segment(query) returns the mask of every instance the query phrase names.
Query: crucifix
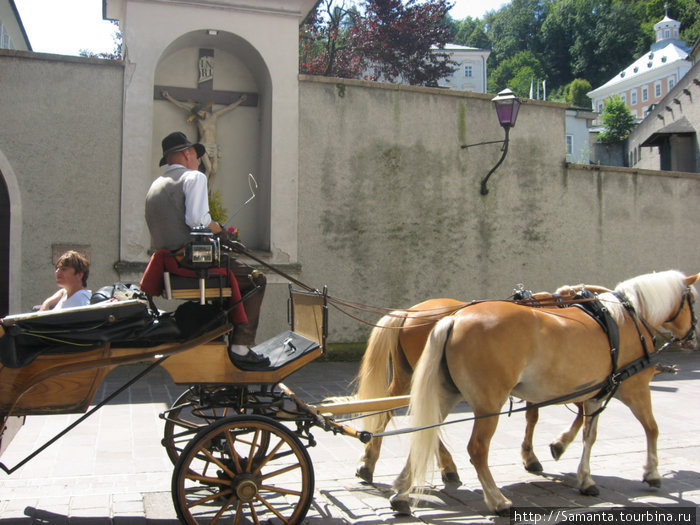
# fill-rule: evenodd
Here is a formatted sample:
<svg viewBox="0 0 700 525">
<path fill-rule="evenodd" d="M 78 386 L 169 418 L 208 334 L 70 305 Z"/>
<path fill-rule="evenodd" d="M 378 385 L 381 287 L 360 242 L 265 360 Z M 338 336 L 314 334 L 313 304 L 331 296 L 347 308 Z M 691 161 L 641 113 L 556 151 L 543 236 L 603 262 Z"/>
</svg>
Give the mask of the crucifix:
<svg viewBox="0 0 700 525">
<path fill-rule="evenodd" d="M 257 106 L 259 96 L 255 93 L 249 93 L 229 91 L 218 91 L 213 89 L 214 57 L 214 49 L 200 49 L 198 63 L 198 89 L 154 85 L 154 99 L 168 101 L 189 114 L 187 122 L 195 121 L 199 135 L 198 140 L 206 149 L 206 153 L 202 158 L 205 173 L 208 177 L 210 189 L 217 173 L 220 155 L 219 148 L 216 142 L 216 123 L 218 118 L 239 106 Z M 214 105 L 223 105 L 224 107 L 217 110 L 213 109 Z"/>
</svg>

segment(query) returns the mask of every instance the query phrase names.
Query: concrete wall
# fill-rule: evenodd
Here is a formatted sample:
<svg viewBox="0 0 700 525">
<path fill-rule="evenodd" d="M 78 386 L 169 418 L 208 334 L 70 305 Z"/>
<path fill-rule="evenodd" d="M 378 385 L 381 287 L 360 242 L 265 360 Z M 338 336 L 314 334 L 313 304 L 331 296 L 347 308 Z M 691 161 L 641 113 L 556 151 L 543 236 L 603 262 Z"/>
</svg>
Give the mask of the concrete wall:
<svg viewBox="0 0 700 525">
<path fill-rule="evenodd" d="M 500 156 L 498 144 L 461 149 L 461 144 L 500 139 L 503 135 L 487 96 L 428 89 L 304 77 L 300 87 L 300 256 L 302 280 L 316 286 L 329 285 L 331 295 L 381 307 L 407 307 L 430 297 L 446 296 L 466 300 L 508 297 L 518 282 L 533 290 L 552 290 L 561 285 L 588 282 L 612 287 L 621 280 L 651 271 L 675 268 L 688 273 L 699 271 L 700 249 L 691 232 L 699 220 L 700 176 L 673 177 L 666 172 L 647 172 L 564 164 L 564 106 L 528 100 L 521 108 L 505 162 L 490 179 L 488 196 L 479 195 L 479 182 Z M 330 341 L 363 341 L 370 328 L 332 311 Z M 363 317 L 373 321 L 379 316 L 372 314 Z"/>
<path fill-rule="evenodd" d="M 119 234 L 120 176 L 123 68 L 120 62 L 0 50 L 0 170 L 9 187 L 12 212 L 11 222 L 10 312 L 28 311 L 56 289 L 52 260 L 52 244 L 74 244 L 89 245 L 91 253 L 91 271 L 89 286 L 94 287 L 118 280 L 112 266 L 118 258 Z"/>
</svg>

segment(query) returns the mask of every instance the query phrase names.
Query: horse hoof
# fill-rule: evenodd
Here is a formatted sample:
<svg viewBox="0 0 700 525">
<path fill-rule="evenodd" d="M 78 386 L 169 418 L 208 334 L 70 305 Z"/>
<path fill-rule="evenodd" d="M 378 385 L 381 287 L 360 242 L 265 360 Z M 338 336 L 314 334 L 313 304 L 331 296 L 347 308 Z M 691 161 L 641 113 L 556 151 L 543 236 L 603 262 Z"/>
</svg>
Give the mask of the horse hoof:
<svg viewBox="0 0 700 525">
<path fill-rule="evenodd" d="M 643 481 L 648 484 L 651 488 L 655 488 L 657 489 L 661 487 L 661 480 L 657 478 L 655 479 L 646 479 L 646 477 Z"/>
<path fill-rule="evenodd" d="M 597 496 L 599 495 L 599 491 L 598 487 L 594 484 L 589 486 L 585 488 L 580 488 L 580 493 L 587 496 Z"/>
<path fill-rule="evenodd" d="M 550 445 L 550 449 L 552 457 L 556 460 L 559 460 L 562 455 L 564 451 L 564 447 L 559 443 L 551 443 Z"/>
<path fill-rule="evenodd" d="M 539 461 L 535 461 L 531 463 L 526 465 L 525 466 L 526 471 L 533 473 L 539 473 L 543 472 L 543 467 Z"/>
<path fill-rule="evenodd" d="M 500 517 L 509 517 L 512 504 L 508 504 L 502 508 L 494 510 L 494 514 Z"/>
<path fill-rule="evenodd" d="M 442 479 L 443 483 L 448 484 L 461 484 L 461 481 L 459 476 L 457 472 L 443 472 L 442 475 Z"/>
<path fill-rule="evenodd" d="M 358 477 L 367 483 L 372 484 L 373 480 L 373 473 L 367 466 L 362 466 L 357 469 L 356 473 L 356 477 Z"/>
<path fill-rule="evenodd" d="M 410 505 L 408 501 L 403 499 L 397 499 L 393 496 L 390 500 L 391 507 L 394 512 L 399 515 L 403 515 L 410 516 L 411 512 Z"/>
</svg>

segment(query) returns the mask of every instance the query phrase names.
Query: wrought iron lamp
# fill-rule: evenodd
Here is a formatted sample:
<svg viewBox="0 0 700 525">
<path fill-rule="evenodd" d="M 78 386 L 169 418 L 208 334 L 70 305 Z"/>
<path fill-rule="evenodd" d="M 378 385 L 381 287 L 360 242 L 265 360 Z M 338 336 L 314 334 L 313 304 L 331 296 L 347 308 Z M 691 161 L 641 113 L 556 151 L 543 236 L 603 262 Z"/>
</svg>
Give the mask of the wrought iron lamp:
<svg viewBox="0 0 700 525">
<path fill-rule="evenodd" d="M 518 97 L 509 89 L 505 89 L 492 99 L 500 125 L 504 128 L 505 134 L 504 140 L 494 141 L 490 141 L 467 145 L 462 145 L 461 148 L 466 148 L 479 145 L 499 143 L 503 144 L 501 149 L 502 154 L 499 160 L 481 181 L 481 195 L 485 195 L 489 192 L 486 186 L 489 178 L 501 164 L 507 155 L 509 140 L 509 131 L 515 124 L 517 119 L 519 108 L 521 103 Z"/>
</svg>

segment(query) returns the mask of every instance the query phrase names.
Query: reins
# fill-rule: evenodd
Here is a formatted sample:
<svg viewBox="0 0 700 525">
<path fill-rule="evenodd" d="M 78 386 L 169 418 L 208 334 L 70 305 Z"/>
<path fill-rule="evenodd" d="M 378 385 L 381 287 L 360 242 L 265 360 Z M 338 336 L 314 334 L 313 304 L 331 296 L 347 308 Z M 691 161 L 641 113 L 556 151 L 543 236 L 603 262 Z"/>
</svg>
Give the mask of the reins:
<svg viewBox="0 0 700 525">
<path fill-rule="evenodd" d="M 423 309 L 384 307 L 359 303 L 328 295 L 327 300 L 328 304 L 344 315 L 356 321 L 373 328 L 380 327 L 386 329 L 401 329 L 401 326 L 391 327 L 382 326 L 365 320 L 347 310 L 353 310 L 380 316 L 388 316 L 402 318 L 407 317 L 411 314 L 425 314 L 425 322 L 412 325 L 414 327 L 428 326 L 433 324 L 437 321 L 430 315 L 439 315 L 443 316 L 452 315 L 458 311 L 473 305 L 491 301 L 503 301 L 512 302 L 526 306 L 543 308 L 552 307 L 563 307 L 595 300 L 595 298 L 576 299 L 554 294 L 546 298 L 539 299 L 532 297 L 525 297 L 521 299 L 516 299 L 516 294 L 507 299 L 474 300 L 447 307 L 443 306 Z M 241 243 L 225 241 L 221 244 L 235 252 L 243 254 L 264 267 L 276 273 L 296 286 L 308 292 L 317 292 L 317 289 L 304 283 L 249 252 Z"/>
</svg>

